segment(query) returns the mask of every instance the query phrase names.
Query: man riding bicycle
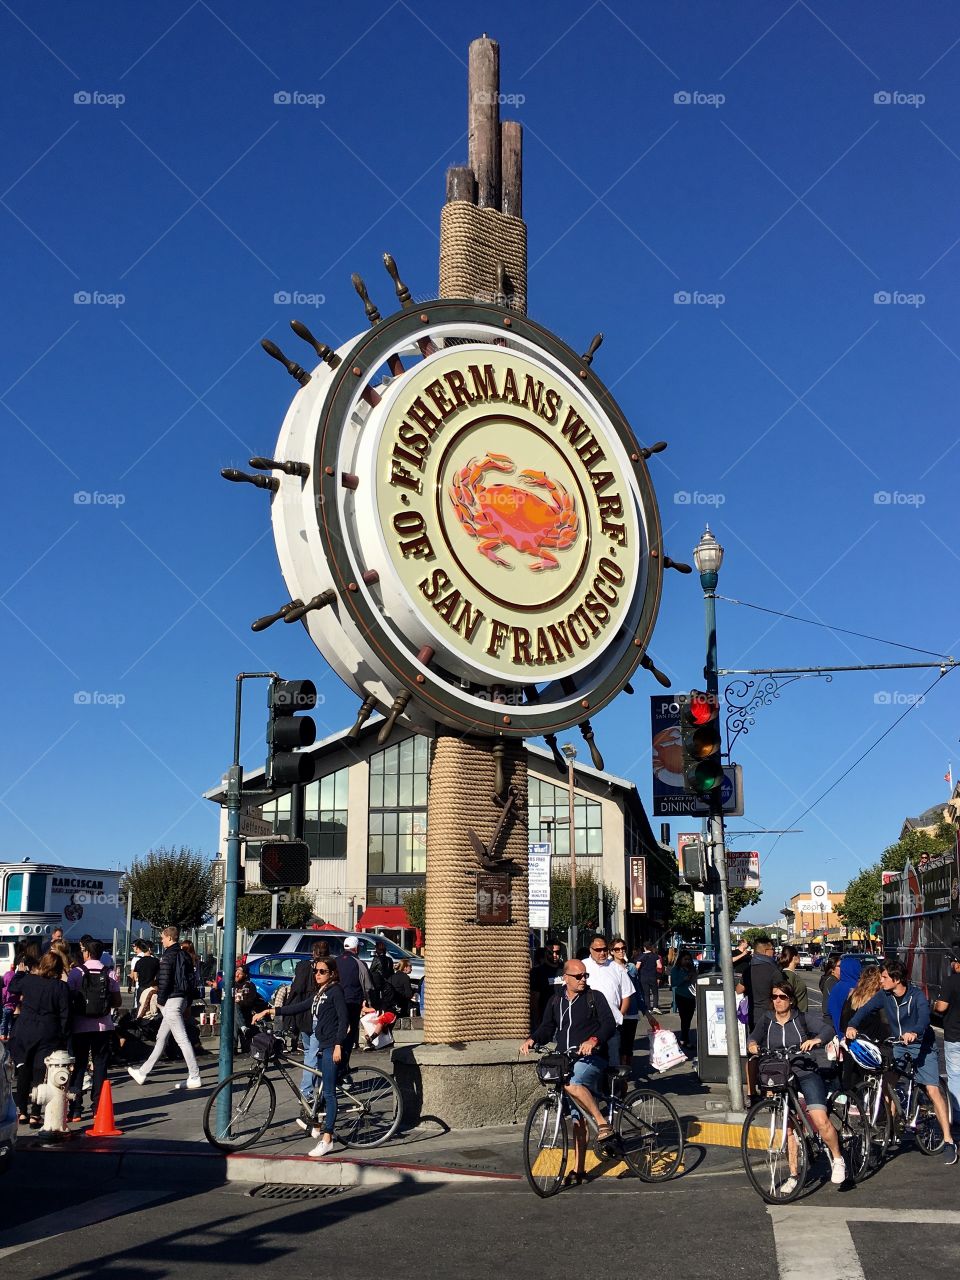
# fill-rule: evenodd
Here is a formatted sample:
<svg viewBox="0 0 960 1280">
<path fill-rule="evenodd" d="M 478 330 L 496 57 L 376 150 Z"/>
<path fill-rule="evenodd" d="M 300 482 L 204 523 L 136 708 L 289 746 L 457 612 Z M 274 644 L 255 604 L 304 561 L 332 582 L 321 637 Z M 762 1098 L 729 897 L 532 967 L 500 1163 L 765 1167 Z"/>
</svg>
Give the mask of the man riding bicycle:
<svg viewBox="0 0 960 1280">
<path fill-rule="evenodd" d="M 555 1040 L 558 1051 L 578 1056 L 573 1065 L 573 1074 L 565 1089 L 579 1111 L 590 1117 L 596 1124 L 598 1143 L 612 1137 L 612 1128 L 606 1121 L 595 1100 L 595 1095 L 603 1090 L 605 1072 L 608 1068 L 607 1043 L 617 1030 L 607 999 L 587 987 L 587 970 L 582 960 L 568 960 L 564 966 L 562 987 L 548 999 L 541 1023 L 520 1047 L 520 1053 L 527 1055 L 534 1044 L 546 1044 Z M 579 1113 L 574 1125 L 576 1167 L 571 1179 L 579 1183 L 584 1175 L 587 1135 L 586 1123 Z"/>
<path fill-rule="evenodd" d="M 930 1023 L 930 1007 L 922 989 L 907 982 L 907 969 L 900 960 L 891 960 L 881 969 L 881 991 L 851 1015 L 845 1033 L 847 1040 L 856 1039 L 860 1022 L 876 1011 L 885 1011 L 891 1031 L 903 1041 L 893 1047 L 894 1060 L 899 1064 L 908 1056 L 915 1062 L 915 1081 L 926 1088 L 943 1132 L 944 1142 L 944 1164 L 951 1165 L 957 1162 L 957 1148 L 952 1139 L 949 1108 L 940 1087 L 939 1068 L 935 1038 Z"/>
</svg>

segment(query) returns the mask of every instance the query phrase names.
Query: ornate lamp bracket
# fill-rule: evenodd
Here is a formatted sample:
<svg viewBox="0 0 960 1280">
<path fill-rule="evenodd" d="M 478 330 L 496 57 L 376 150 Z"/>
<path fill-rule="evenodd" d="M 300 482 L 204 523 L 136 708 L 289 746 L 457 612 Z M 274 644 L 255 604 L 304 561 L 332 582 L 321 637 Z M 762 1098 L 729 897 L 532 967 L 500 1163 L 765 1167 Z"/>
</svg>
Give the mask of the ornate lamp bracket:
<svg viewBox="0 0 960 1280">
<path fill-rule="evenodd" d="M 813 677 L 832 681 L 832 674 L 819 672 L 799 673 L 769 673 L 758 679 L 737 679 L 727 685 L 724 691 L 724 699 L 726 710 L 725 723 L 728 760 L 731 756 L 734 743 L 741 734 L 746 734 L 755 725 L 756 713 L 760 708 L 770 706 L 779 698 L 781 689 L 797 680 Z"/>
</svg>

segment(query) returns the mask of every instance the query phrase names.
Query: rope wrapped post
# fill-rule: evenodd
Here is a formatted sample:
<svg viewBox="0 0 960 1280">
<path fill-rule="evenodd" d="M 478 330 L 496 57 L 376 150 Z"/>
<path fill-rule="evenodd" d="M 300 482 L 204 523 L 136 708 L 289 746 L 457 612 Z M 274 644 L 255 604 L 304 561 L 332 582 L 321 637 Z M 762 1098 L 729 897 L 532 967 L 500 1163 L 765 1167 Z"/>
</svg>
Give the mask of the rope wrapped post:
<svg viewBox="0 0 960 1280">
<path fill-rule="evenodd" d="M 495 827 L 499 813 L 493 801 L 498 779 L 493 739 L 467 738 L 441 728 L 436 739 L 429 785 L 426 870 L 426 933 L 430 975 L 426 985 L 423 1037 L 428 1044 L 524 1038 L 529 1032 L 529 958 L 527 771 L 524 743 L 508 740 L 498 752 L 506 787 L 516 788 L 516 809 L 505 826 L 496 852 L 518 868 L 511 878 L 510 923 L 494 925 L 477 925 L 476 872 L 481 869 L 467 832 L 470 827 L 486 841 Z M 469 62 L 470 164 L 447 171 L 447 201 L 441 213 L 440 297 L 498 300 L 501 263 L 510 285 L 509 307 L 526 313 L 527 271 L 526 227 L 521 217 L 521 126 L 499 123 L 499 46 L 485 37 L 471 44 Z M 496 954 L 498 977 L 496 984 L 477 981 L 477 956 Z"/>
</svg>

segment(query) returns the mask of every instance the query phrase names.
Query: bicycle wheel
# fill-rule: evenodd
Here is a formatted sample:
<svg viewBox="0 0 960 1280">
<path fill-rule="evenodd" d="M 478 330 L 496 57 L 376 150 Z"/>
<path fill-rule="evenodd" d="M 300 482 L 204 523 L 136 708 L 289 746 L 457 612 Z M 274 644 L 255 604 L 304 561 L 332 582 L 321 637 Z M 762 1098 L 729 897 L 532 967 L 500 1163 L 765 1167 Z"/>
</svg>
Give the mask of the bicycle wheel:
<svg viewBox="0 0 960 1280">
<path fill-rule="evenodd" d="M 684 1150 L 684 1140 L 680 1121 L 672 1105 L 657 1092 L 647 1089 L 637 1089 L 630 1092 L 617 1109 L 616 1133 L 622 1155 L 633 1172 L 644 1182 L 660 1182 L 674 1177 L 680 1165 Z"/>
<path fill-rule="evenodd" d="M 917 1146 L 923 1154 L 932 1156 L 942 1151 L 944 1144 L 943 1133 L 931 1099 L 924 1089 L 917 1106 L 914 1130 Z M 921 1090 L 923 1086 L 915 1086 Z"/>
<path fill-rule="evenodd" d="M 786 1094 L 760 1100 L 752 1107 L 745 1118 L 741 1134 L 741 1152 L 744 1169 L 752 1186 L 765 1202 L 772 1204 L 788 1203 L 796 1199 L 804 1189 L 809 1165 L 809 1153 L 806 1135 L 798 1118 L 791 1109 Z"/>
<path fill-rule="evenodd" d="M 202 1123 L 205 1138 L 219 1150 L 228 1151 L 242 1150 L 254 1144 L 262 1135 L 272 1121 L 276 1105 L 276 1094 L 271 1080 L 260 1070 L 235 1073 L 220 1083 L 208 1099 L 204 1111 Z M 225 1101 L 228 1117 L 222 1121 L 219 1115 L 219 1105 Z"/>
<path fill-rule="evenodd" d="M 560 1095 L 554 1093 L 541 1098 L 532 1106 L 527 1118 L 524 1131 L 523 1157 L 524 1173 L 533 1191 L 542 1198 L 547 1198 L 557 1193 L 561 1188 L 566 1171 L 569 1141 Z"/>
<path fill-rule="evenodd" d="M 348 1147 L 369 1148 L 383 1144 L 397 1133 L 402 1117 L 402 1101 L 399 1088 L 391 1075 L 374 1067 L 359 1066 L 351 1068 L 348 1085 L 338 1081 L 337 1090 L 338 1113 L 334 1132 L 336 1138 Z"/>
<path fill-rule="evenodd" d="M 868 1105 L 862 1093 L 856 1089 L 849 1089 L 835 1094 L 829 1100 L 828 1115 L 837 1131 L 848 1174 L 855 1184 L 861 1181 L 873 1170 L 870 1162 L 871 1146 L 871 1127 L 868 1116 Z"/>
</svg>

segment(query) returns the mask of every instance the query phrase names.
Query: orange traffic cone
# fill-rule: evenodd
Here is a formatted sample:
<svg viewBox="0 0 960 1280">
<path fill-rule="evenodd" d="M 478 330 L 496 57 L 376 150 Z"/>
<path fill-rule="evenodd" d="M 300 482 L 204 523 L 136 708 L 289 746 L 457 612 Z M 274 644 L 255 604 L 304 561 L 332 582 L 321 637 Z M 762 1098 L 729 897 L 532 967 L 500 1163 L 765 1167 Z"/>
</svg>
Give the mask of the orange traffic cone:
<svg viewBox="0 0 960 1280">
<path fill-rule="evenodd" d="M 86 1130 L 87 1134 L 96 1137 L 106 1137 L 121 1136 L 123 1132 L 115 1127 L 111 1085 L 108 1079 L 103 1084 L 99 1101 L 92 1128 Z"/>
</svg>

